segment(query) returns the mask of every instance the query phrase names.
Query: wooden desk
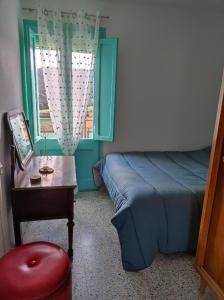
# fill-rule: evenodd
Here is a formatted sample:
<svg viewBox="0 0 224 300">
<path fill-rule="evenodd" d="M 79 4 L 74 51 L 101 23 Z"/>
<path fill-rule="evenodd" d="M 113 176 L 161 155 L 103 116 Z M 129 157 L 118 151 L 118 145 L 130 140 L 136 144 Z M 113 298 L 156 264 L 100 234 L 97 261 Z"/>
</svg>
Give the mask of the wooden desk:
<svg viewBox="0 0 224 300">
<path fill-rule="evenodd" d="M 24 171 L 20 171 L 15 177 L 14 186 L 12 189 L 12 207 L 14 220 L 15 242 L 18 247 L 22 242 L 21 237 L 20 222 L 29 221 L 55 219 L 60 219 L 67 218 L 68 220 L 67 227 L 68 225 L 68 237 L 69 243 L 68 254 L 72 259 L 73 253 L 72 245 L 73 241 L 73 228 L 74 224 L 73 219 L 74 215 L 73 211 L 74 195 L 74 190 L 77 185 L 76 181 L 75 162 L 73 156 L 51 156 L 48 161 L 48 166 L 54 168 L 54 173 L 46 175 L 41 175 L 41 183 L 32 185 L 30 182 L 30 176 L 37 174 L 39 174 L 39 168 L 46 163 L 46 157 L 33 157 Z"/>
</svg>

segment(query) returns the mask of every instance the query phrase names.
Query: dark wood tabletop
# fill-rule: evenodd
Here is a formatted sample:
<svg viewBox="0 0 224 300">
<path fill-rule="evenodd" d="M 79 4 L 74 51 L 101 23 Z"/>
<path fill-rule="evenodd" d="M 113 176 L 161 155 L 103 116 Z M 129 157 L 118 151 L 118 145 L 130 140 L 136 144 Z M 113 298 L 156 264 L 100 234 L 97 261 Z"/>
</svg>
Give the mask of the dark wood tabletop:
<svg viewBox="0 0 224 300">
<path fill-rule="evenodd" d="M 19 173 L 15 178 L 14 191 L 30 189 L 45 189 L 66 188 L 70 187 L 76 188 L 77 184 L 75 169 L 75 163 L 74 156 L 49 156 L 48 158 L 41 156 L 36 156 L 32 158 L 30 163 L 24 171 Z M 48 166 L 54 169 L 54 171 L 52 174 L 42 175 L 39 173 L 39 169 L 45 165 L 49 165 Z M 37 184 L 31 184 L 30 179 L 32 175 L 41 175 L 41 182 Z"/>
</svg>

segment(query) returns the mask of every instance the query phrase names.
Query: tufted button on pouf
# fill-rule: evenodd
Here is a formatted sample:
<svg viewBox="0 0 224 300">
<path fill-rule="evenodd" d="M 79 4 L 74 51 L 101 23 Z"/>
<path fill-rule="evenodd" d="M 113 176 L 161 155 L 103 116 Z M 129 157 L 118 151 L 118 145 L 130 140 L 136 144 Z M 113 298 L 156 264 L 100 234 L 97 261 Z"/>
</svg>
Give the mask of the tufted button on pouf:
<svg viewBox="0 0 224 300">
<path fill-rule="evenodd" d="M 12 250 L 0 259 L 0 300 L 41 300 L 45 299 L 60 300 L 72 300 L 71 281 L 71 263 L 65 251 L 57 245 L 47 242 L 34 242 L 19 247 Z"/>
</svg>

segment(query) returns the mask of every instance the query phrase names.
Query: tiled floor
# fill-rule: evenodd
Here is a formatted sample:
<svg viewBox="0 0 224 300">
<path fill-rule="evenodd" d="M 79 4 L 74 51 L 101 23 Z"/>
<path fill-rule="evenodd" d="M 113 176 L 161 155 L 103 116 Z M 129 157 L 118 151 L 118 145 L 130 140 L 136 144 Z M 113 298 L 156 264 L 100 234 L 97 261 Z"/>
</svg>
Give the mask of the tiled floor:
<svg viewBox="0 0 224 300">
<path fill-rule="evenodd" d="M 145 270 L 140 272 L 125 272 L 122 268 L 120 256 L 120 249 L 119 242 L 116 231 L 110 222 L 110 220 L 114 213 L 113 207 L 109 197 L 104 193 L 96 192 L 78 193 L 75 209 L 74 253 L 73 274 L 73 296 L 75 300 L 87 300 L 91 299 L 110 300 L 128 299 L 137 300 L 145 299 L 154 300 L 198 300 L 198 286 L 199 278 L 193 267 L 194 257 L 184 254 L 179 254 L 167 256 L 163 255 L 158 255 L 151 266 Z M 23 225 L 24 237 L 24 242 L 39 240 L 46 240 L 54 242 L 67 249 L 67 232 L 66 221 L 62 220 L 48 221 L 26 223 Z M 208 300 L 216 299 L 208 292 L 204 299 Z"/>
</svg>

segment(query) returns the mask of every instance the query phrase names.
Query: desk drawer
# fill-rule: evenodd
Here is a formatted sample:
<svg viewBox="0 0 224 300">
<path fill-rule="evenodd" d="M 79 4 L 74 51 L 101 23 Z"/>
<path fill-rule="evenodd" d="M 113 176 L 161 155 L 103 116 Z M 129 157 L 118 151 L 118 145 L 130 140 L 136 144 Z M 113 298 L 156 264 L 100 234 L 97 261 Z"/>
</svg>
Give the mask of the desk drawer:
<svg viewBox="0 0 224 300">
<path fill-rule="evenodd" d="M 64 218 L 73 217 L 73 190 L 69 189 L 55 189 L 43 190 L 38 190 L 13 192 L 13 212 L 17 219 L 22 221 L 31 220 L 35 220 L 55 218 Z"/>
</svg>

